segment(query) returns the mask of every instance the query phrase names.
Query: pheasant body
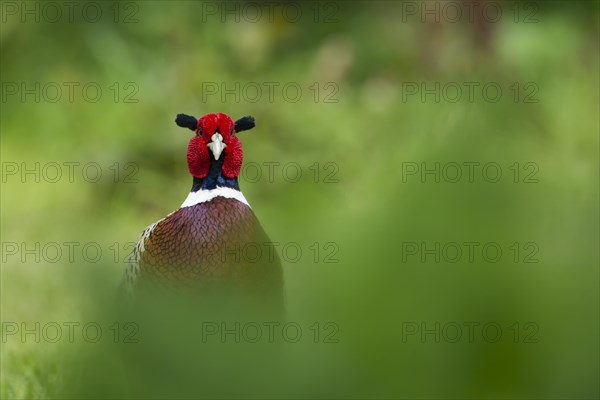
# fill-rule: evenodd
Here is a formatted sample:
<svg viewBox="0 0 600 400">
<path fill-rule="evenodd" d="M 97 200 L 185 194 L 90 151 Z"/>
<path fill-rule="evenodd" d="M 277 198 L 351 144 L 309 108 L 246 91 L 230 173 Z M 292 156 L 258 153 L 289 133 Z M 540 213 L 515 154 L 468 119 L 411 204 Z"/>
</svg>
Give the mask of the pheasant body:
<svg viewBox="0 0 600 400">
<path fill-rule="evenodd" d="M 208 114 L 196 122 L 195 118 L 179 114 L 176 123 L 194 130 L 197 134 L 190 140 L 187 157 L 189 169 L 193 176 L 192 190 L 179 209 L 147 227 L 142 233 L 133 251 L 131 261 L 125 272 L 125 286 L 132 295 L 146 285 L 172 288 L 183 287 L 199 291 L 233 293 L 242 299 L 261 300 L 283 307 L 283 281 L 281 264 L 274 251 L 265 251 L 265 246 L 270 246 L 271 242 L 239 188 L 237 177 L 243 157 L 241 143 L 235 135 L 237 131 L 254 127 L 253 119 L 246 117 L 239 125 L 224 114 Z M 250 257 L 244 249 L 262 249 L 258 257 L 255 251 Z"/>
</svg>

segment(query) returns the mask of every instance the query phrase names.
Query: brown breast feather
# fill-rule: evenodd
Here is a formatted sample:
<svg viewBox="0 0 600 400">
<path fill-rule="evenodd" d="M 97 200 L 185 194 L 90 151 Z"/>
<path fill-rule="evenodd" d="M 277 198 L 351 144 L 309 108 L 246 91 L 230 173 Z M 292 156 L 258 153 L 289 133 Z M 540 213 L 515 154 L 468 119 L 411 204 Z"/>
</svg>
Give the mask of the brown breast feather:
<svg viewBox="0 0 600 400">
<path fill-rule="evenodd" d="M 234 199 L 216 197 L 210 201 L 179 209 L 157 223 L 145 239 L 138 263 L 139 268 L 135 285 L 150 283 L 171 286 L 191 286 L 206 289 L 223 288 L 245 293 L 253 293 L 261 296 L 268 295 L 282 297 L 283 283 L 281 264 L 273 246 L 250 207 Z"/>
</svg>

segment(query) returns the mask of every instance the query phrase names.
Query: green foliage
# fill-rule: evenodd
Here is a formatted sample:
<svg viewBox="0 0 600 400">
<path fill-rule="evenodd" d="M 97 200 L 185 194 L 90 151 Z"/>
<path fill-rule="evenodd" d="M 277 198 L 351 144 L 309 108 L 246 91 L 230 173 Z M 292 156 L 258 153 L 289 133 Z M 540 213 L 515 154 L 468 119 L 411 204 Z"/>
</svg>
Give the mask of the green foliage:
<svg viewBox="0 0 600 400">
<path fill-rule="evenodd" d="M 104 255 L 99 262 L 86 262 L 78 251 L 73 261 L 52 262 L 2 253 L 2 322 L 36 322 L 99 321 L 110 339 L 114 302 L 130 243 L 146 226 L 180 206 L 191 185 L 184 154 L 191 132 L 174 126 L 176 113 L 226 112 L 234 118 L 253 114 L 257 128 L 240 134 L 246 162 L 261 166 L 260 180 L 248 168 L 239 183 L 266 231 L 275 242 L 299 244 L 303 257 L 284 262 L 289 320 L 303 327 L 303 340 L 295 344 L 201 343 L 175 365 L 186 348 L 180 345 L 158 349 L 158 367 L 189 372 L 174 379 L 126 369 L 119 356 L 135 347 L 120 343 L 35 343 L 12 336 L 2 343 L 1 398 L 95 397 L 143 396 L 321 398 L 593 398 L 598 396 L 598 240 L 598 109 L 599 103 L 598 8 L 596 3 L 539 5 L 538 23 L 516 23 L 509 16 L 491 24 L 402 21 L 402 2 L 337 3 L 335 22 L 313 22 L 308 4 L 302 7 L 307 16 L 292 24 L 280 15 L 254 23 L 203 15 L 202 2 L 139 2 L 134 23 L 115 23 L 107 2 L 100 22 L 23 23 L 13 16 L 1 24 L 0 70 L 4 96 L 9 82 L 32 87 L 55 82 L 64 90 L 58 102 L 15 94 L 3 99 L 0 113 L 3 163 L 99 163 L 103 176 L 96 184 L 84 180 L 79 168 L 72 183 L 64 176 L 57 183 L 14 176 L 3 177 L 1 197 L 2 243 L 99 243 Z M 457 343 L 402 336 L 409 323 L 447 326 L 471 321 L 500 324 L 504 335 L 497 343 L 463 338 Z M 479 251 L 473 262 L 406 255 L 406 244 L 460 243 L 498 243 L 504 254 L 498 262 L 485 261 Z M 503 177 L 491 184 L 478 167 L 473 183 L 465 173 L 453 184 L 452 163 L 498 163 Z M 339 328 L 336 344 L 313 339 L 315 321 L 321 334 L 329 321 Z M 92 81 L 103 89 L 98 102 L 86 101 L 81 88 Z M 503 89 L 498 102 L 487 101 L 481 87 L 491 82 Z M 281 91 L 288 82 L 300 85 L 303 96 L 295 103 Z M 433 88 L 439 83 L 439 103 L 433 95 L 409 94 L 414 84 Z M 292 182 L 284 167 L 292 162 L 300 166 L 303 176 Z M 423 162 L 428 169 L 440 163 L 440 183 L 432 175 L 420 176 Z M 536 342 L 524 342 L 527 322 L 537 325 Z M 478 82 L 473 101 L 469 101 L 464 82 Z M 65 82 L 79 83 L 70 102 Z M 224 98 L 221 85 L 242 90 Z M 253 102 L 253 83 L 262 87 L 262 96 Z M 460 100 L 450 102 L 456 85 L 463 90 Z M 265 83 L 277 82 L 272 102 Z M 271 182 L 265 162 L 277 163 Z M 534 250 L 536 263 L 523 262 Z"/>
</svg>

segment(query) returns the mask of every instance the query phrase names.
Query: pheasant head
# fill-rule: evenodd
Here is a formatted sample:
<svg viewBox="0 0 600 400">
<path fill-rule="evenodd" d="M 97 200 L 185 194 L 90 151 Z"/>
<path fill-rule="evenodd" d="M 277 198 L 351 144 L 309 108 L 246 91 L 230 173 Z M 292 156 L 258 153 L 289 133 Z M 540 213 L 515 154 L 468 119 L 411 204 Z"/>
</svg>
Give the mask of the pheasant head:
<svg viewBox="0 0 600 400">
<path fill-rule="evenodd" d="M 242 131 L 252 129 L 255 125 L 253 117 L 249 116 L 244 117 L 234 122 L 228 115 L 221 113 L 209 113 L 199 119 L 185 114 L 178 114 L 175 122 L 180 126 L 189 128 L 195 132 L 188 145 L 187 157 L 188 167 L 192 176 L 198 180 L 204 180 L 209 177 L 205 189 L 211 189 L 217 186 L 232 187 L 237 189 L 237 178 L 241 169 L 243 158 L 243 149 L 242 144 L 236 134 Z"/>
</svg>

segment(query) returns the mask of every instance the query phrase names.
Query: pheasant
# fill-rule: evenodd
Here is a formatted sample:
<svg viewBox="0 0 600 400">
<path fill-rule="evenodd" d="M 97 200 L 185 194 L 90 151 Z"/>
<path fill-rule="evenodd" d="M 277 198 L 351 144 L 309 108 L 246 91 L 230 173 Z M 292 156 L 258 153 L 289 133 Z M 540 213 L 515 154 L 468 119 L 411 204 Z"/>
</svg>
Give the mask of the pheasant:
<svg viewBox="0 0 600 400">
<path fill-rule="evenodd" d="M 135 298 L 138 292 L 149 286 L 171 290 L 175 288 L 192 288 L 192 292 L 209 293 L 226 296 L 232 294 L 241 305 L 259 304 L 275 310 L 280 314 L 283 310 L 283 280 L 281 263 L 268 238 L 239 187 L 238 178 L 242 165 L 243 153 L 242 144 L 237 135 L 241 131 L 252 129 L 255 125 L 254 118 L 249 116 L 241 118 L 234 123 L 228 115 L 221 113 L 210 113 L 198 119 L 184 114 L 178 114 L 175 121 L 178 126 L 188 128 L 195 132 L 188 145 L 187 154 L 188 167 L 193 179 L 191 191 L 179 209 L 145 228 L 138 239 L 125 272 L 124 285 L 131 298 Z"/>
</svg>

